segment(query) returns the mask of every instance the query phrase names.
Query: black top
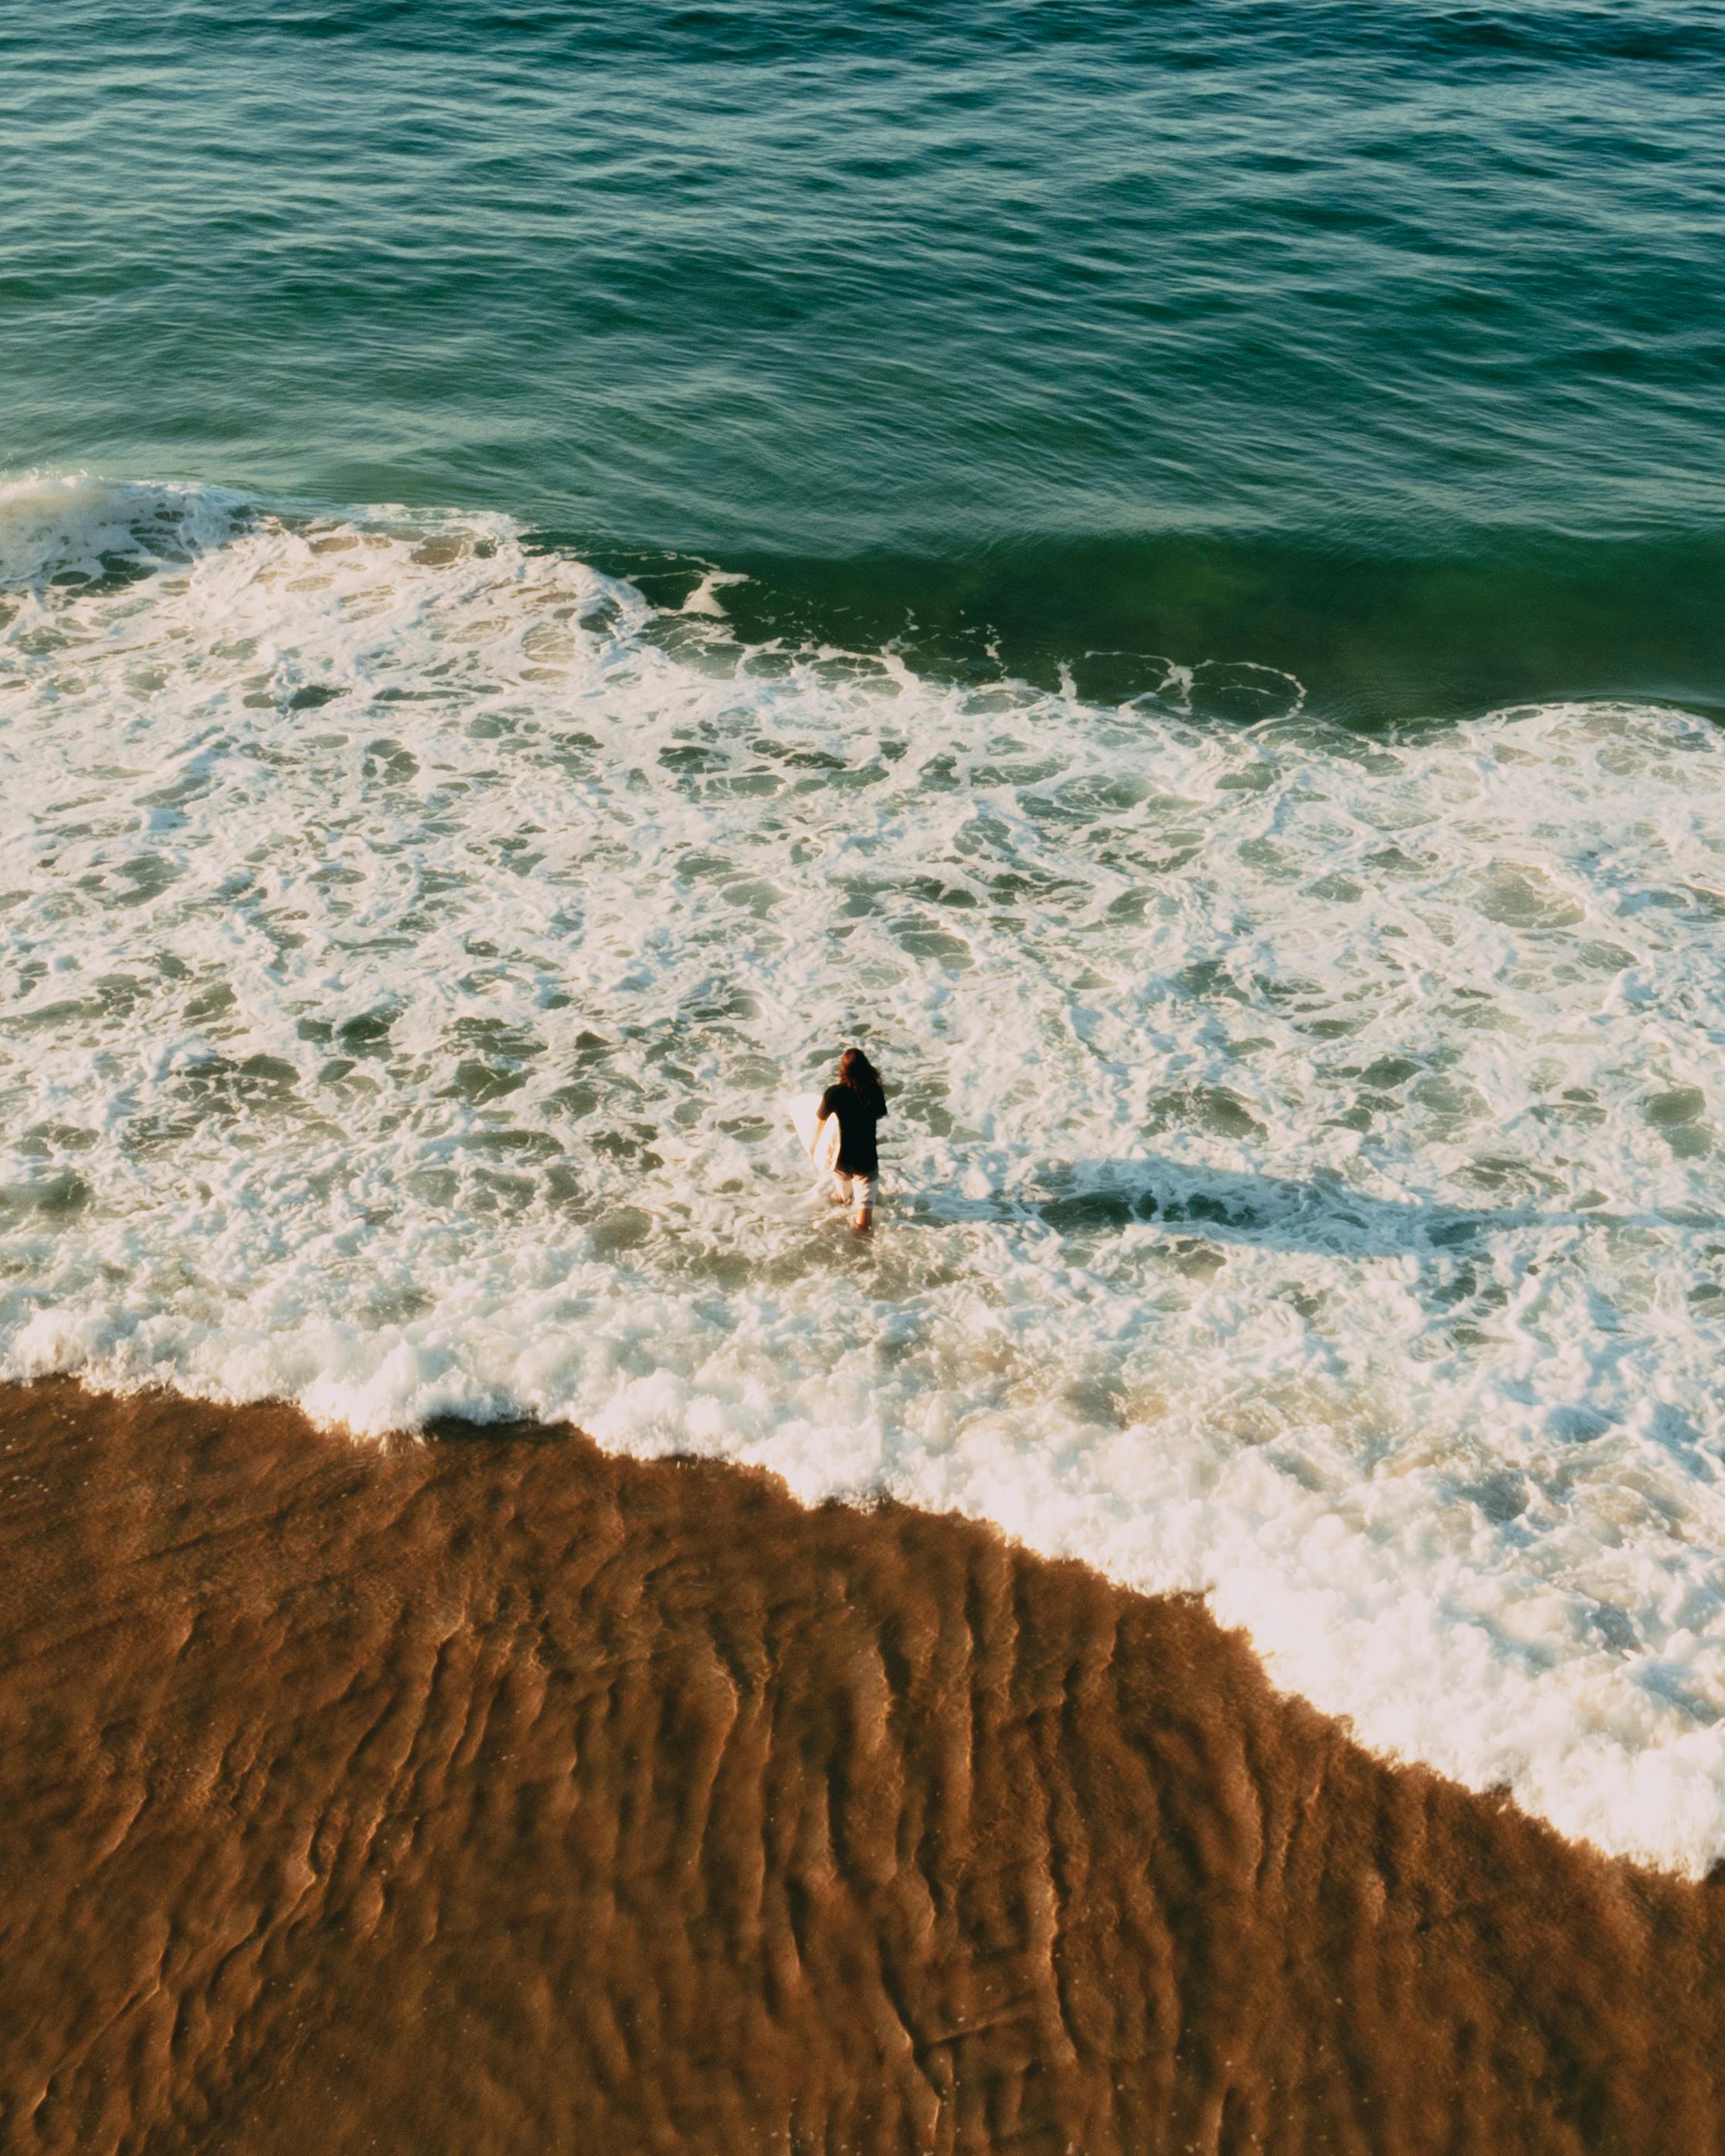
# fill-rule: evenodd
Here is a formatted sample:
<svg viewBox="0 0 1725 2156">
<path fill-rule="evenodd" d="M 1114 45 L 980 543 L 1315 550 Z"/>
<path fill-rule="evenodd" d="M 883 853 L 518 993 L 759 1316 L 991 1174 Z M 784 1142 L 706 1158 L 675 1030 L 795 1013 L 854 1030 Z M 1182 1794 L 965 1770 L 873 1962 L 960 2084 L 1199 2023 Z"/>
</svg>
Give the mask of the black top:
<svg viewBox="0 0 1725 2156">
<path fill-rule="evenodd" d="M 877 1093 L 872 1100 L 849 1086 L 835 1083 L 822 1094 L 819 1106 L 820 1116 L 837 1116 L 840 1133 L 836 1168 L 839 1173 L 872 1177 L 878 1173 L 876 1123 L 886 1112 L 884 1100 Z"/>
</svg>

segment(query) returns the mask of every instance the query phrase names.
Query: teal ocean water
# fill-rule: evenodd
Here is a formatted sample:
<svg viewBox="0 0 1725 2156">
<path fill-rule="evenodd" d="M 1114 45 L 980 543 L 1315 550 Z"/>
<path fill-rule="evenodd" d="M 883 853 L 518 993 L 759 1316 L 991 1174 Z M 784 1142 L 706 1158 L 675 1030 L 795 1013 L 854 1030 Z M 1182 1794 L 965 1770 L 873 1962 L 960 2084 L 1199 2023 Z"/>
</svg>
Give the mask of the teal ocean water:
<svg viewBox="0 0 1725 2156">
<path fill-rule="evenodd" d="M 1415 0 L 660 5 L 480 0 L 0 1 L 0 1373 L 299 1402 L 362 1435 L 449 1413 L 572 1418 L 609 1446 L 756 1462 L 809 1500 L 880 1495 L 964 1511 L 1145 1589 L 1200 1589 L 1296 1688 L 1380 1749 L 1517 1795 L 1569 1835 L 1699 1875 L 1725 1853 L 1725 19 L 1712 0 L 1434 6 Z M 875 1234 L 854 1241 L 811 1184 L 783 1106 L 865 1040 L 891 1096 Z"/>
<path fill-rule="evenodd" d="M 1143 656 L 1286 669 L 1321 706 L 1356 718 L 1464 712 L 1530 695 L 1647 694 L 1717 705 L 1725 498 L 1725 28 L 1710 0 L 1532 0 L 1522 6 L 1316 0 L 976 0 L 976 4 L 453 5 L 450 0 L 265 0 L 255 6 L 13 2 L 0 10 L 5 46 L 0 455 L 7 467 L 207 480 L 289 499 L 498 509 L 614 567 L 657 574 L 664 549 L 752 574 L 738 619 L 872 644 L 886 634 L 984 667 L 995 644 L 1021 669 L 1070 665 L 1098 694 L 1146 685 Z"/>
</svg>

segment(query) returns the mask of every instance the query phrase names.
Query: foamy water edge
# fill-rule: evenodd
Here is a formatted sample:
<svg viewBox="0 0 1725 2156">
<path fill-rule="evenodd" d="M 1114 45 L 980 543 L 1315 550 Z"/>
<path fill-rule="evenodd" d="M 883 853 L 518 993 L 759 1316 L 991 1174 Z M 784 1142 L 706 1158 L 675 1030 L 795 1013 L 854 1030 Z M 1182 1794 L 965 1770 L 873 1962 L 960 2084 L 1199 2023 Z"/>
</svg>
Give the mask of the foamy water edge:
<svg viewBox="0 0 1725 2156">
<path fill-rule="evenodd" d="M 32 481 L 0 493 L 5 759 L 0 1373 L 299 1404 L 366 1435 L 452 1413 L 566 1419 L 631 1453 L 693 1450 L 772 1468 L 804 1500 L 882 1494 L 970 1514 L 1146 1591 L 1202 1589 L 1273 1672 L 1378 1749 L 1490 1787 L 1599 1847 L 1699 1876 L 1725 1851 L 1725 1537 L 1714 1387 L 1725 1271 L 1712 1057 L 1725 1013 L 1725 763 L 1712 730 L 1677 711 L 1552 706 L 1384 744 L 1312 726 L 1287 683 L 1246 732 L 1199 723 L 1206 670 L 1169 662 L 1161 691 L 1115 710 L 1023 687 L 943 685 L 880 655 L 739 647 L 715 575 L 675 614 L 491 517 L 280 516 L 219 490 Z M 882 1230 L 863 1249 L 825 1216 L 778 1126 L 778 1101 L 855 1034 L 875 1045 L 895 1091 Z"/>
</svg>

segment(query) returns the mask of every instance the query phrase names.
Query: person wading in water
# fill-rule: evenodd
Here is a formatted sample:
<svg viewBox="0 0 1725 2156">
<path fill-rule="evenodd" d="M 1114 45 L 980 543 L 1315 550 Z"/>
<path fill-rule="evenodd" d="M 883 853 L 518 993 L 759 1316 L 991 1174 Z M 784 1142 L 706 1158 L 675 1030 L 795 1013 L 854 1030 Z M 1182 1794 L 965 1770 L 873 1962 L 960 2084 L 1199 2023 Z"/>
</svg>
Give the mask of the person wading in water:
<svg viewBox="0 0 1725 2156">
<path fill-rule="evenodd" d="M 829 1116 L 838 1117 L 839 1142 L 834 1177 L 835 1199 L 852 1206 L 852 1227 L 860 1234 L 870 1226 L 878 1178 L 876 1126 L 887 1111 L 880 1076 L 861 1049 L 848 1048 L 840 1057 L 836 1083 L 828 1087 L 820 1098 L 816 1126 L 817 1134 Z"/>
</svg>

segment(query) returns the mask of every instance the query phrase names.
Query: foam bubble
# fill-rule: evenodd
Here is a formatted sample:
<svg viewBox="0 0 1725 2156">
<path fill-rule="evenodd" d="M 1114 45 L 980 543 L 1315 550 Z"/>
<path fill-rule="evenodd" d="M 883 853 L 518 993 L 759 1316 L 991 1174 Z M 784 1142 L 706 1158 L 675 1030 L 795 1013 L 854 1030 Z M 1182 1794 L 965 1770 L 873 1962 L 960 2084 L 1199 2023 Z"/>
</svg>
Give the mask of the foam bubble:
<svg viewBox="0 0 1725 2156">
<path fill-rule="evenodd" d="M 1202 1588 L 1291 1686 L 1384 1750 L 1516 1794 L 1569 1835 L 1695 1874 L 1725 1852 L 1725 1535 L 1716 1373 L 1725 1310 L 1725 1209 L 1714 1056 L 1725 1012 L 1725 757 L 1712 730 L 1676 711 L 1595 704 L 1505 712 L 1430 737 L 1366 743 L 1285 715 L 1243 730 L 1193 723 L 1189 671 L 1130 706 L 922 679 L 892 658 L 740 647 L 717 614 L 665 612 L 576 561 L 526 551 L 503 518 L 283 518 L 213 490 L 75 482 L 0 490 L 4 1158 L 0 1160 L 0 1368 L 246 1399 L 282 1394 L 367 1435 L 450 1412 L 569 1416 L 613 1446 L 763 1463 L 806 1498 L 879 1492 L 968 1512 L 1143 1589 Z M 870 1042 L 893 1090 L 880 1229 L 856 1244 L 810 1189 L 778 1111 L 851 1038 Z"/>
</svg>

